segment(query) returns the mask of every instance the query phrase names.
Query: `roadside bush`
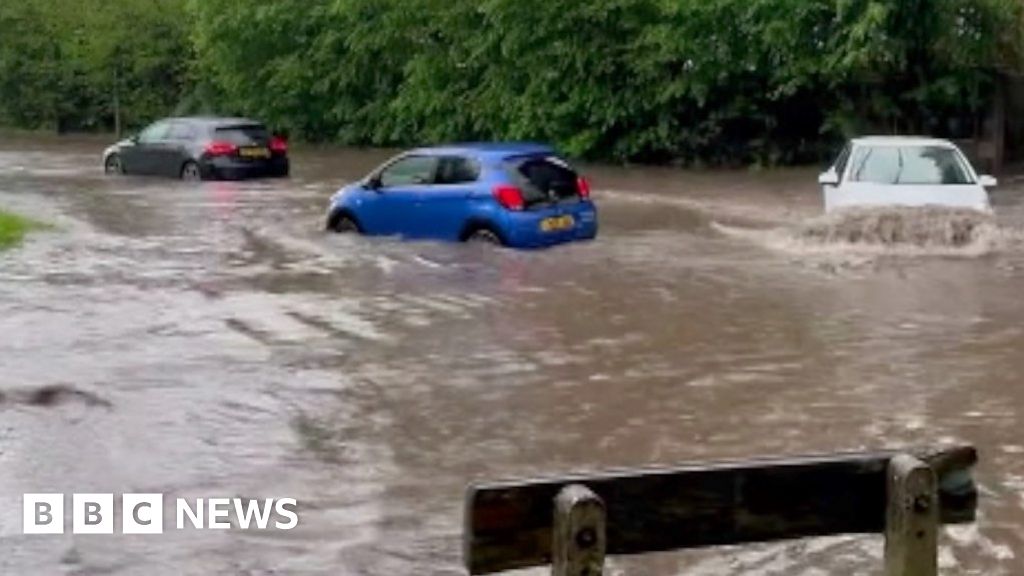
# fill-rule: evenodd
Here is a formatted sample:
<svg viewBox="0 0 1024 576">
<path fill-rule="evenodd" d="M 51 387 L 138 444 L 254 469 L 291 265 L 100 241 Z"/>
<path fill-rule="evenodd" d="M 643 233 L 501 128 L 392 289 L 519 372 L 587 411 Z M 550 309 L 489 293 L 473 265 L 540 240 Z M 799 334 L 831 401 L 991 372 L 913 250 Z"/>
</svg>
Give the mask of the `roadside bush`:
<svg viewBox="0 0 1024 576">
<path fill-rule="evenodd" d="M 165 0 L 39 0 L 0 3 L 0 29 L 24 31 L 0 36 L 0 122 L 33 127 L 110 128 L 117 100 L 128 124 L 136 125 L 161 115 L 199 112 L 252 115 L 301 139 L 361 145 L 400 145 L 471 139 L 532 139 L 553 141 L 573 156 L 643 162 L 776 164 L 817 160 L 845 136 L 862 132 L 925 132 L 954 138 L 975 135 L 999 73 L 1020 70 L 1023 2 L 1016 0 L 566 0 Z"/>
<path fill-rule="evenodd" d="M 0 2 L 0 123 L 29 129 L 52 128 L 59 130 L 109 130 L 114 128 L 119 110 L 125 125 L 137 126 L 171 110 L 182 98 L 192 54 L 188 36 L 189 24 L 184 0 L 26 0 Z"/>
</svg>

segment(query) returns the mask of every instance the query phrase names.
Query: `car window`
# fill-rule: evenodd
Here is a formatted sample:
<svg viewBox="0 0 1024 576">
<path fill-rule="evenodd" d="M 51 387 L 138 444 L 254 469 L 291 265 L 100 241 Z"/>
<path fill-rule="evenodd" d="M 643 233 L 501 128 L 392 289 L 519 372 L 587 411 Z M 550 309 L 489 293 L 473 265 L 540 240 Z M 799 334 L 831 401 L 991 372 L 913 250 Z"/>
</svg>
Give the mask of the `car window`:
<svg viewBox="0 0 1024 576">
<path fill-rule="evenodd" d="M 214 136 L 216 140 L 229 142 L 236 145 L 241 146 L 266 145 L 270 139 L 269 131 L 264 126 L 257 124 L 244 124 L 246 125 L 228 126 L 222 126 L 215 129 Z"/>
<path fill-rule="evenodd" d="M 416 185 L 429 184 L 433 182 L 439 158 L 428 156 L 409 156 L 398 160 L 387 167 L 381 173 L 379 178 L 381 187 L 389 187 L 405 185 Z"/>
<path fill-rule="evenodd" d="M 899 168 L 899 149 L 894 147 L 862 147 L 857 150 L 853 159 L 853 169 L 850 175 L 850 181 L 857 182 L 887 184 L 895 183 Z"/>
<path fill-rule="evenodd" d="M 563 160 L 555 156 L 532 156 L 521 159 L 515 159 L 510 162 L 509 172 L 522 188 L 525 202 L 528 205 L 540 202 L 553 201 L 577 197 L 579 193 L 578 186 L 578 174 Z"/>
<path fill-rule="evenodd" d="M 168 139 L 172 140 L 185 142 L 194 140 L 196 136 L 196 132 L 193 126 L 185 123 L 174 123 L 170 128 L 168 134 Z"/>
<path fill-rule="evenodd" d="M 971 184 L 971 179 L 960 158 L 959 154 L 953 149 L 933 146 L 903 149 L 901 153 L 903 160 L 903 169 L 898 179 L 897 184 L 927 184 L 960 185 Z"/>
<path fill-rule="evenodd" d="M 435 178 L 435 183 L 441 185 L 451 185 L 469 183 L 477 181 L 480 173 L 480 168 L 477 162 L 469 158 L 461 157 L 445 157 L 440 159 L 437 170 L 437 174 Z"/>
<path fill-rule="evenodd" d="M 170 127 L 170 122 L 157 122 L 141 132 L 138 139 L 142 143 L 150 143 L 164 140 L 167 138 Z"/>
<path fill-rule="evenodd" d="M 840 182 L 843 180 L 849 161 L 852 151 L 852 146 L 848 143 L 841 151 L 833 165 Z"/>
<path fill-rule="evenodd" d="M 959 155 L 954 149 L 938 146 L 929 146 L 885 147 L 862 147 L 854 153 L 851 180 L 857 182 L 898 185 L 964 185 L 973 182 Z"/>
</svg>

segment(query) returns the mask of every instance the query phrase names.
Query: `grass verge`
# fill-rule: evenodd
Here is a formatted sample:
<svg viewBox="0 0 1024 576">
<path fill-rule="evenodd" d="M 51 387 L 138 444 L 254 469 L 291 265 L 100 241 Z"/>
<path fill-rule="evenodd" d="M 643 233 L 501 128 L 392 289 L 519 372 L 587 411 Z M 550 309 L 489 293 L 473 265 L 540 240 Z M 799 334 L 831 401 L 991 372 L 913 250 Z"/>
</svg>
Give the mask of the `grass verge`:
<svg viewBox="0 0 1024 576">
<path fill-rule="evenodd" d="M 32 230 L 42 228 L 42 224 L 12 213 L 0 209 L 0 250 L 14 246 L 21 242 L 25 235 Z"/>
</svg>

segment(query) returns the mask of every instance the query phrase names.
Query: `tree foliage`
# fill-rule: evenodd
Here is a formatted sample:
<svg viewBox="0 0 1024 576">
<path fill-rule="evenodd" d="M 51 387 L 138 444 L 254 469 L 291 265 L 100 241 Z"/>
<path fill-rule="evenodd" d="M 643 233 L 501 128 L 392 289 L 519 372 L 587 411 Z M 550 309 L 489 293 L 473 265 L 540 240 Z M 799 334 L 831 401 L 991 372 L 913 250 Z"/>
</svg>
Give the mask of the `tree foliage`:
<svg viewBox="0 0 1024 576">
<path fill-rule="evenodd" d="M 123 104 L 126 122 L 136 125 L 173 109 L 183 97 L 192 52 L 188 39 L 189 23 L 183 0 L 32 0 L 0 3 L 0 121 L 26 128 L 56 127 L 60 129 L 102 129 L 113 127 L 116 104 Z"/>
<path fill-rule="evenodd" d="M 254 115 L 303 139 L 356 144 L 391 145 L 471 139 L 532 139 L 553 141 L 575 156 L 647 161 L 792 162 L 813 158 L 838 138 L 866 130 L 911 131 L 960 136 L 971 131 L 999 72 L 1021 69 L 1022 2 L 1016 0 L 563 0 L 125 0 L 38 0 L 0 5 L 0 121 L 30 126 L 70 120 L 82 127 L 110 126 L 113 85 L 121 86 L 121 99 L 132 124 L 177 111 Z"/>
</svg>

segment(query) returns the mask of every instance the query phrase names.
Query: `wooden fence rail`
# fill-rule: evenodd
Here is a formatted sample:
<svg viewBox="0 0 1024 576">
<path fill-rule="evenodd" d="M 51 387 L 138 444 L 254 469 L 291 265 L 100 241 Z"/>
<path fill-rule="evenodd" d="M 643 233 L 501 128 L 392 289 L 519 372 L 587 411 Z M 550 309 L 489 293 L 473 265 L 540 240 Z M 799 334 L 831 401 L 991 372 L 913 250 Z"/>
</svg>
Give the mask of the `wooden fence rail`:
<svg viewBox="0 0 1024 576">
<path fill-rule="evenodd" d="M 886 535 L 886 576 L 935 576 L 938 525 L 974 521 L 977 495 L 971 472 L 978 455 L 972 446 L 938 449 L 861 453 L 683 466 L 674 468 L 629 470 L 608 473 L 470 486 L 466 499 L 464 550 L 467 569 L 474 575 L 552 564 L 554 576 L 601 576 L 606 555 L 623 555 L 841 534 L 882 533 Z"/>
</svg>

